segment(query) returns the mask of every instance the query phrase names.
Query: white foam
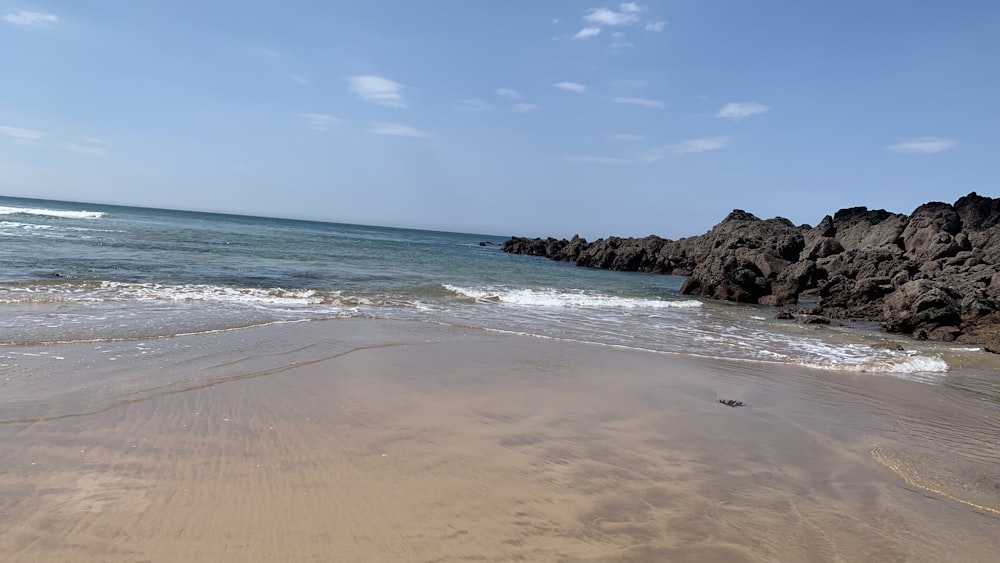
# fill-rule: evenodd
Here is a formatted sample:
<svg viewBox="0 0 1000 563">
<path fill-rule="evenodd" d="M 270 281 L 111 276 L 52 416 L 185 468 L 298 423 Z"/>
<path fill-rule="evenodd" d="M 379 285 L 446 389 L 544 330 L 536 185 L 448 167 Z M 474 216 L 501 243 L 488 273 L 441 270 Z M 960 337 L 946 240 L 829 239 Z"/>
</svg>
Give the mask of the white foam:
<svg viewBox="0 0 1000 563">
<path fill-rule="evenodd" d="M 328 303 L 327 298 L 313 290 L 286 290 L 279 288 L 241 288 L 207 285 L 190 284 L 176 285 L 146 284 L 133 284 L 117 282 L 101 282 L 101 289 L 112 290 L 117 298 L 129 298 L 139 300 L 195 301 L 228 302 L 250 304 L 294 306 L 292 305 L 315 305 Z"/>
<path fill-rule="evenodd" d="M 50 225 L 39 225 L 7 221 L 0 221 L 0 228 L 11 228 L 29 230 L 50 230 L 56 228 Z"/>
<path fill-rule="evenodd" d="M 938 383 L 949 370 L 949 366 L 943 359 L 936 357 L 916 355 L 901 357 L 897 354 L 888 356 L 874 356 L 866 358 L 856 358 L 850 361 L 836 362 L 802 363 L 808 367 L 847 372 L 885 374 L 897 376 L 925 383 Z"/>
<path fill-rule="evenodd" d="M 582 290 L 568 290 L 517 288 L 468 288 L 444 284 L 444 288 L 459 295 L 477 300 L 498 302 L 523 306 L 601 309 L 665 309 L 702 307 L 702 302 L 695 300 L 666 300 L 623 297 Z"/>
<path fill-rule="evenodd" d="M 80 211 L 58 210 L 41 208 L 25 208 L 0 206 L 0 215 L 31 215 L 63 218 L 92 219 L 101 218 L 107 214 L 103 212 L 89 211 L 82 210 Z"/>
</svg>

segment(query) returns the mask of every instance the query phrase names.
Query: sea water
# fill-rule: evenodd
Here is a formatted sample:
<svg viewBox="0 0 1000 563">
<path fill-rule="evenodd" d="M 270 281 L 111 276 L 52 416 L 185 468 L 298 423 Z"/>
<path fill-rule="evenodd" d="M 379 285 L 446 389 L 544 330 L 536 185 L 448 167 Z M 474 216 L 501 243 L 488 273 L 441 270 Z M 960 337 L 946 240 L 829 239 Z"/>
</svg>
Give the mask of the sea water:
<svg viewBox="0 0 1000 563">
<path fill-rule="evenodd" d="M 441 232 L 284 219 L 0 197 L 0 366 L 10 372 L 25 361 L 4 353 L 13 346 L 44 351 L 47 344 L 140 341 L 154 347 L 172 337 L 270 324 L 363 317 L 425 322 L 669 353 L 796 364 L 827 370 L 897 376 L 939 384 L 953 366 L 994 360 L 976 347 L 922 343 L 878 332 L 873 325 L 815 327 L 775 320 L 774 308 L 714 302 L 681 295 L 682 277 L 588 269 L 535 257 L 504 254 L 499 247 L 506 236 Z"/>
<path fill-rule="evenodd" d="M 538 257 L 505 254 L 498 247 L 507 237 L 0 197 L 0 424 L 28 424 L 103 412 L 128 403 L 274 373 L 373 347 L 504 338 L 509 334 L 663 354 L 696 356 L 719 378 L 720 396 L 742 399 L 774 416 L 815 422 L 818 413 L 873 409 L 893 424 L 876 426 L 835 417 L 824 426 L 832 434 L 853 433 L 878 461 L 916 487 L 965 503 L 990 516 L 1000 511 L 1000 442 L 996 405 L 1000 405 L 1000 360 L 975 346 L 922 342 L 879 332 L 873 324 L 814 326 L 775 319 L 776 308 L 699 300 L 680 294 L 681 277 L 587 269 Z M 796 374 L 763 397 L 755 390 L 774 373 Z M 803 393 L 784 396 L 786 386 L 801 386 Z"/>
</svg>

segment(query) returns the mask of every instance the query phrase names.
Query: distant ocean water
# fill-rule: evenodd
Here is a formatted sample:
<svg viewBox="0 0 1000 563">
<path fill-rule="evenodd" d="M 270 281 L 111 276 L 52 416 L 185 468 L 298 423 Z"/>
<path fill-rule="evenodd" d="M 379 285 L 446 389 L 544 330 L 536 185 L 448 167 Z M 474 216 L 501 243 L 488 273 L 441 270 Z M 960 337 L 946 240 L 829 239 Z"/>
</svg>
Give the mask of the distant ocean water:
<svg viewBox="0 0 1000 563">
<path fill-rule="evenodd" d="M 539 258 L 504 254 L 497 248 L 505 237 L 15 198 L 0 199 L 0 367 L 16 361 L 4 355 L 4 347 L 60 343 L 147 340 L 275 323 L 359 317 L 422 321 L 661 352 L 796 364 L 829 370 L 895 375 L 929 383 L 941 382 L 952 366 L 974 364 L 987 355 L 976 348 L 917 342 L 876 332 L 871 326 L 820 328 L 774 320 L 774 309 L 696 300 L 680 294 L 681 277 L 584 269 Z"/>
</svg>

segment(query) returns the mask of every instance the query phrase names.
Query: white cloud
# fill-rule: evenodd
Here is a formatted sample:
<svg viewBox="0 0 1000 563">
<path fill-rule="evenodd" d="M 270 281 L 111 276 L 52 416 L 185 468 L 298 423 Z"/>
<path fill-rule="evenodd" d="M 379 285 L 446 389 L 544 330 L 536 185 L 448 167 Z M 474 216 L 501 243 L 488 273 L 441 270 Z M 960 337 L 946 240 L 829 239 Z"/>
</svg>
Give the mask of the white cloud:
<svg viewBox="0 0 1000 563">
<path fill-rule="evenodd" d="M 629 134 L 625 133 L 623 134 L 614 134 L 610 135 L 610 138 L 618 140 L 629 141 L 640 141 L 645 140 L 643 136 L 635 134 Z"/>
<path fill-rule="evenodd" d="M 26 27 L 46 28 L 55 25 L 60 20 L 57 16 L 53 14 L 42 12 L 36 12 L 24 10 L 4 15 L 3 20 L 11 24 Z"/>
<path fill-rule="evenodd" d="M 585 39 L 599 35 L 601 31 L 601 29 L 597 27 L 584 27 L 573 36 L 573 40 L 578 40 Z"/>
<path fill-rule="evenodd" d="M 529 103 L 518 103 L 513 107 L 513 111 L 521 113 L 525 113 L 533 111 L 540 110 L 541 106 L 535 104 Z"/>
<path fill-rule="evenodd" d="M 341 121 L 339 118 L 327 114 L 309 113 L 300 113 L 299 115 L 304 118 L 311 129 L 315 130 L 324 131 L 329 129 L 329 127 Z"/>
<path fill-rule="evenodd" d="M 499 96 L 515 99 L 521 98 L 522 96 L 519 92 L 513 89 L 507 88 L 497 88 L 495 93 Z"/>
<path fill-rule="evenodd" d="M 64 148 L 69 151 L 90 156 L 102 157 L 107 155 L 107 150 L 105 146 L 91 144 L 85 145 L 73 144 L 71 143 L 64 145 Z"/>
<path fill-rule="evenodd" d="M 483 100 L 475 98 L 471 98 L 458 101 L 455 107 L 455 111 L 468 112 L 479 112 L 491 109 L 493 106 L 489 103 Z"/>
<path fill-rule="evenodd" d="M 403 85 L 384 77 L 369 75 L 349 77 L 349 85 L 350 91 L 363 101 L 370 103 L 391 107 L 405 108 L 407 104 L 401 93 Z"/>
<path fill-rule="evenodd" d="M 670 157 L 691 153 L 696 153 L 719 150 L 728 146 L 728 137 L 712 137 L 689 139 L 663 146 L 646 152 L 639 156 L 639 159 L 646 162 L 655 162 Z"/>
<path fill-rule="evenodd" d="M 629 104 L 638 105 L 651 108 L 660 109 L 664 108 L 665 104 L 657 100 L 634 97 L 614 97 L 611 102 L 622 104 Z"/>
<path fill-rule="evenodd" d="M 748 102 L 746 103 L 731 103 L 727 104 L 720 109 L 715 116 L 721 118 L 732 118 L 737 119 L 757 114 L 763 113 L 771 109 L 767 106 L 759 103 Z"/>
<path fill-rule="evenodd" d="M 593 24 L 609 26 L 619 26 L 635 23 L 639 20 L 638 12 L 641 10 L 634 2 L 620 4 L 620 11 L 618 12 L 605 8 L 598 8 L 592 9 L 590 13 L 584 16 L 583 19 Z"/>
<path fill-rule="evenodd" d="M 254 50 L 256 53 L 266 58 L 271 59 L 278 59 L 280 56 L 278 52 L 272 49 L 268 48 L 259 48 Z"/>
<path fill-rule="evenodd" d="M 917 137 L 915 138 L 905 139 L 886 148 L 895 152 L 906 153 L 933 154 L 949 150 L 957 146 L 956 140 L 934 137 Z"/>
<path fill-rule="evenodd" d="M 27 141 L 36 141 L 46 136 L 45 133 L 34 130 L 19 128 L 10 126 L 0 125 L 0 135 L 4 135 L 12 137 L 16 140 Z"/>
<path fill-rule="evenodd" d="M 368 132 L 373 134 L 408 137 L 419 138 L 429 138 L 431 134 L 406 125 L 395 123 L 380 123 L 369 128 Z"/>
<path fill-rule="evenodd" d="M 84 141 L 91 144 L 104 145 L 109 144 L 105 141 L 101 139 L 94 137 L 85 137 Z"/>
<path fill-rule="evenodd" d="M 561 82 L 554 84 L 554 87 L 565 90 L 577 93 L 585 93 L 588 88 L 584 85 L 579 83 L 571 82 L 565 81 L 567 82 Z"/>
<path fill-rule="evenodd" d="M 662 32 L 668 22 L 660 20 L 662 21 L 651 22 L 647 23 L 645 27 L 646 31 L 658 32 Z"/>
<path fill-rule="evenodd" d="M 572 155 L 563 157 L 563 160 L 567 162 L 580 163 L 606 164 L 611 165 L 618 165 L 631 163 L 633 161 L 625 158 L 611 157 L 605 157 L 585 155 Z"/>
<path fill-rule="evenodd" d="M 295 74 L 291 74 L 293 75 L 289 75 L 289 79 L 301 85 L 308 85 L 311 83 L 301 75 Z"/>
</svg>

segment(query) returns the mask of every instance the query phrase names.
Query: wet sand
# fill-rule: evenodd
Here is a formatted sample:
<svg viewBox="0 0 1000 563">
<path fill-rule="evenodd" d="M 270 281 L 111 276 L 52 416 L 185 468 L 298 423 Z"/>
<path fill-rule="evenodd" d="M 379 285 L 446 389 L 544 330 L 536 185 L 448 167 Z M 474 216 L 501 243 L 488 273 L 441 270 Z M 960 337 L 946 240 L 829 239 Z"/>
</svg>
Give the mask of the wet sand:
<svg viewBox="0 0 1000 563">
<path fill-rule="evenodd" d="M 374 321 L 338 321 L 229 334 L 227 351 L 205 349 L 191 355 L 218 356 L 191 376 L 165 384 L 150 372 L 147 390 L 129 389 L 85 401 L 78 392 L 52 406 L 7 407 L 0 428 L 0 560 L 11 562 L 183 561 L 190 562 L 257 561 L 434 562 L 487 561 L 678 561 L 682 562 L 995 561 L 1000 541 L 1000 474 L 997 470 L 997 404 L 978 403 L 953 390 L 886 377 L 835 373 L 776 365 L 699 359 L 425 325 Z M 227 357 L 250 336 L 270 343 L 269 351 L 232 364 Z M 749 406 L 733 409 L 717 403 L 720 398 L 742 399 Z M 135 361 L 132 370 L 151 370 L 151 364 Z M 979 428 L 980 436 L 962 438 L 967 428 Z"/>
</svg>

